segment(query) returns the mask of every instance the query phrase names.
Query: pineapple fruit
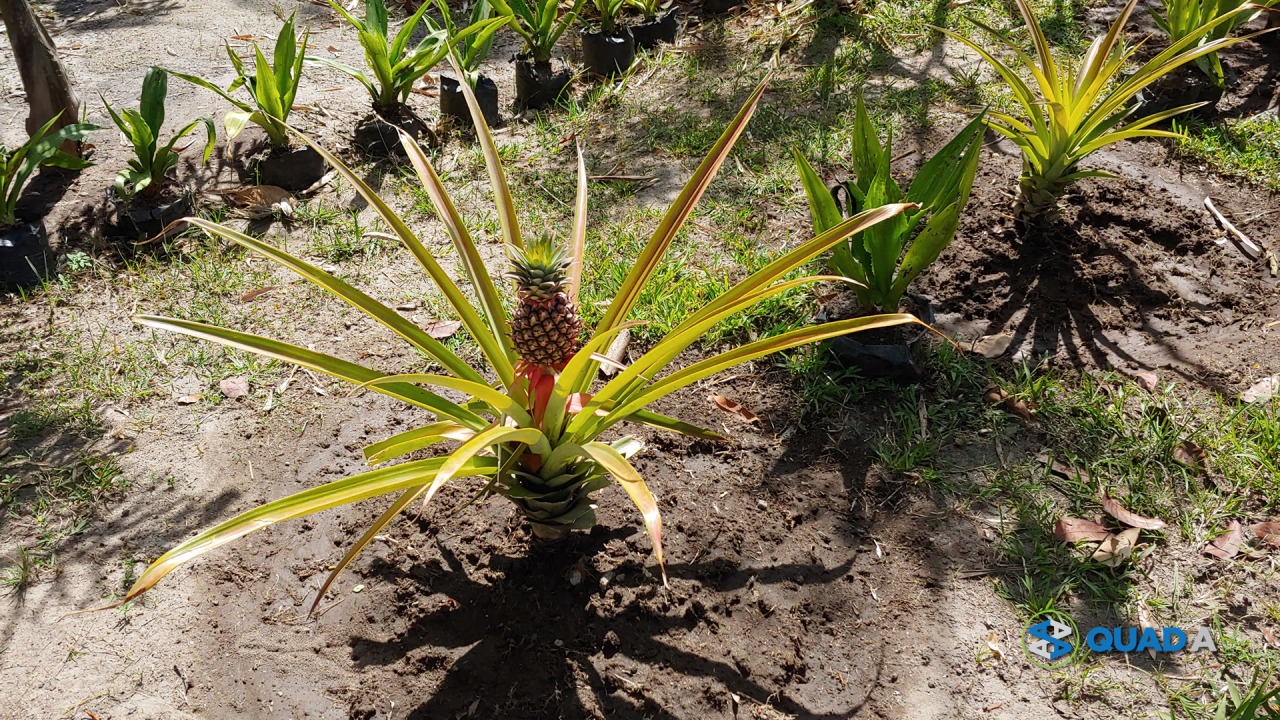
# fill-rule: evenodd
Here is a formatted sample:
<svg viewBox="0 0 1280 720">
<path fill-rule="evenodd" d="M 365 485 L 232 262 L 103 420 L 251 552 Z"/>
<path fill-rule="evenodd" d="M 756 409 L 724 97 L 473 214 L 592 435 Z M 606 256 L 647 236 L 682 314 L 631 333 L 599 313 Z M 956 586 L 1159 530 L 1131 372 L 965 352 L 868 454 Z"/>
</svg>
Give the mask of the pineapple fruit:
<svg viewBox="0 0 1280 720">
<path fill-rule="evenodd" d="M 538 367 L 561 368 L 578 348 L 582 325 L 576 306 L 565 290 L 571 260 L 566 249 L 545 237 L 529 243 L 524 249 L 513 248 L 511 252 L 511 268 L 506 276 L 517 283 L 518 301 L 510 323 L 514 348 L 525 362 Z"/>
</svg>

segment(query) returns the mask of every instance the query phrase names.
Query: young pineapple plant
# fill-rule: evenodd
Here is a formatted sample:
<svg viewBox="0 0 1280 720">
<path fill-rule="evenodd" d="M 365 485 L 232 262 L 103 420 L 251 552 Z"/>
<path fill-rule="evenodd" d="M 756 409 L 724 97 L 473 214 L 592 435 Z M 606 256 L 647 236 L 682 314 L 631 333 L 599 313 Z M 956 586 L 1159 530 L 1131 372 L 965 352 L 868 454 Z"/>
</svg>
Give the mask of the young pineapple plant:
<svg viewBox="0 0 1280 720">
<path fill-rule="evenodd" d="M 724 439 L 719 434 L 649 410 L 653 402 L 723 370 L 780 351 L 856 331 L 919 321 L 905 314 L 862 317 L 801 328 L 718 352 L 674 370 L 669 367 L 682 353 L 722 321 L 782 293 L 837 277 L 794 273 L 847 237 L 905 211 L 907 204 L 888 205 L 865 211 L 794 247 L 685 318 L 672 331 L 600 387 L 594 385 L 603 352 L 618 334 L 633 324 L 626 321 L 664 255 L 747 124 L 765 88 L 757 88 L 666 213 L 588 339 L 577 310 L 586 237 L 587 174 L 580 151 L 573 221 L 564 246 L 542 237 L 525 242 L 498 153 L 472 90 L 461 84 L 487 165 L 516 299 L 512 313 L 433 166 L 418 145 L 403 132 L 400 139 L 460 260 L 463 278 L 476 294 L 469 297 L 412 229 L 356 173 L 306 137 L 384 221 L 435 284 L 476 343 L 487 364 L 477 369 L 397 312 L 334 275 L 269 244 L 204 219 L 188 218 L 191 223 L 270 259 L 344 301 L 408 342 L 440 368 L 437 372 L 393 374 L 296 345 L 243 332 L 175 318 L 139 316 L 137 322 L 284 360 L 386 395 L 435 415 L 429 422 L 364 448 L 365 457 L 372 466 L 454 442 L 449 450 L 320 485 L 252 509 L 194 536 L 157 558 L 116 604 L 134 599 L 179 565 L 263 527 L 376 496 L 400 494 L 343 556 L 313 599 L 313 610 L 336 577 L 377 534 L 414 501 L 429 502 L 445 484 L 471 477 L 483 481 L 477 497 L 503 496 L 516 505 L 537 537 L 553 539 L 596 524 L 593 494 L 616 480 L 642 515 L 659 567 L 663 567 L 661 519 L 656 499 L 629 458 L 642 448 L 639 441 L 615 431 L 626 422 L 705 439 Z M 465 393 L 470 398 L 457 403 L 437 393 L 440 388 Z"/>
</svg>

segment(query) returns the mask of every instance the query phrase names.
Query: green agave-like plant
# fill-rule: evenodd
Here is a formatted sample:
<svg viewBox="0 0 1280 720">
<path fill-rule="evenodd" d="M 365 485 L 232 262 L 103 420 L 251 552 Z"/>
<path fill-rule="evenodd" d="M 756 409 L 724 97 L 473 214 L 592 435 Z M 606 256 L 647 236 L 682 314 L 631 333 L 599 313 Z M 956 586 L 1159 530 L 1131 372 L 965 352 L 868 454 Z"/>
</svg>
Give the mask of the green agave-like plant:
<svg viewBox="0 0 1280 720">
<path fill-rule="evenodd" d="M 1163 0 L 1164 13 L 1152 8 L 1151 13 L 1153 21 L 1174 43 L 1191 35 L 1215 20 L 1231 13 L 1234 17 L 1228 22 L 1215 25 L 1211 31 L 1197 36 L 1202 43 L 1225 38 L 1233 31 L 1251 20 L 1255 15 L 1251 13 L 1239 13 L 1240 8 L 1246 4 L 1245 0 Z M 1212 52 L 1195 60 L 1196 65 L 1206 74 L 1217 87 L 1225 87 L 1226 82 L 1224 69 L 1217 53 Z M 1274 6 L 1278 0 L 1271 0 L 1253 4 L 1260 7 Z"/>
<path fill-rule="evenodd" d="M 1106 33 L 1096 37 L 1079 66 L 1058 64 L 1028 0 L 1014 0 L 1029 30 L 1037 57 L 1034 61 L 1016 42 L 976 20 L 970 21 L 995 36 L 1003 47 L 1013 53 L 1032 76 L 1034 87 L 1023 80 L 1016 70 L 976 42 L 945 28 L 933 27 L 975 50 L 1004 80 L 1027 119 L 990 110 L 990 127 L 1013 141 L 1022 151 L 1024 161 L 1013 214 L 1025 224 L 1055 215 L 1059 198 L 1070 184 L 1087 177 L 1116 177 L 1102 170 L 1080 170 L 1079 163 L 1096 150 L 1122 140 L 1144 137 L 1183 137 L 1173 132 L 1153 129 L 1156 124 L 1202 105 L 1197 103 L 1169 109 L 1127 124 L 1121 124 L 1135 111 L 1130 102 L 1140 90 L 1179 67 L 1243 39 L 1225 38 L 1202 43 L 1200 39 L 1254 7 L 1249 5 L 1223 15 L 1177 41 L 1129 74 L 1121 73 L 1142 44 L 1122 49 L 1123 30 L 1138 1 L 1128 0 Z"/>
<path fill-rule="evenodd" d="M 289 146 L 288 116 L 292 111 L 300 81 L 310 31 L 305 31 L 301 40 L 297 41 L 293 14 L 284 23 L 274 45 L 273 59 L 269 62 L 257 43 L 253 43 L 254 59 L 253 73 L 248 72 L 241 57 L 227 44 L 226 51 L 238 76 L 225 91 L 199 76 L 169 70 L 172 75 L 217 93 L 236 107 L 224 116 L 224 126 L 229 138 L 236 138 L 251 121 L 264 129 L 273 148 Z M 248 90 L 252 102 L 240 100 L 232 94 L 243 86 Z"/>
<path fill-rule="evenodd" d="M 329 5 L 357 30 L 359 40 L 364 51 L 367 69 L 361 69 L 323 57 L 309 56 L 308 61 L 336 69 L 358 80 L 369 91 L 376 109 L 384 112 L 396 105 L 405 103 L 415 82 L 433 68 L 449 54 L 452 36 L 454 42 L 487 32 L 489 37 L 505 23 L 506 19 L 485 19 L 453 34 L 447 28 L 438 28 L 426 17 L 428 31 L 416 45 L 410 46 L 411 37 L 432 5 L 427 1 L 407 20 L 393 38 L 389 36 L 387 8 L 383 0 L 366 0 L 364 20 L 354 17 L 340 3 L 329 0 Z"/>
<path fill-rule="evenodd" d="M 904 193 L 892 175 L 892 136 L 882 146 L 860 94 L 856 102 L 851 159 L 855 177 L 829 190 L 799 150 L 792 150 L 810 207 L 814 233 L 822 233 L 846 219 L 834 195 L 841 187 L 848 193 L 850 207 L 843 209 L 850 215 L 860 210 L 890 203 L 909 202 L 916 207 L 851 237 L 833 249 L 830 267 L 842 275 L 858 281 L 852 288 L 862 308 L 872 311 L 897 311 L 907 287 L 954 240 L 960 213 L 968 200 L 978 165 L 985 123 L 982 113 L 971 121 L 932 157 L 925 161 Z"/>
<path fill-rule="evenodd" d="M 477 0 L 471 10 L 468 25 L 460 29 L 455 23 L 446 0 L 437 0 L 445 30 L 452 44 L 453 50 L 458 57 L 467 83 L 474 88 L 479 78 L 479 66 L 488 56 L 494 41 L 494 36 L 499 29 L 509 23 L 511 18 L 507 16 L 494 18 L 494 10 L 489 0 Z"/>
<path fill-rule="evenodd" d="M 576 21 L 585 0 L 573 0 L 569 9 L 561 15 L 559 0 L 490 0 L 498 14 L 510 19 L 512 28 L 525 42 L 524 51 L 532 62 L 549 62 L 556 43 L 564 32 Z"/>
<path fill-rule="evenodd" d="M 207 134 L 201 161 L 207 163 L 215 146 L 216 132 L 213 121 L 207 117 L 198 118 L 175 132 L 165 144 L 160 144 L 160 133 L 164 124 L 168 81 L 168 73 L 163 68 L 151 67 L 145 76 L 138 109 L 126 108 L 117 111 L 102 98 L 104 106 L 115 124 L 130 142 L 134 150 L 134 157 L 128 161 L 128 167 L 117 175 L 114 185 L 121 199 L 129 200 L 135 196 L 153 196 L 163 189 L 167 173 L 177 165 L 178 153 L 173 146 L 203 123 Z"/>
<path fill-rule="evenodd" d="M 606 34 L 614 32 L 617 25 L 617 21 L 622 9 L 626 6 L 627 0 L 591 0 L 600 17 L 601 29 Z"/>
<path fill-rule="evenodd" d="M 62 114 L 60 113 L 40 127 L 24 144 L 12 149 L 0 145 L 0 231 L 16 225 L 16 208 L 22 192 L 29 178 L 39 167 L 47 165 L 77 170 L 89 167 L 92 163 L 64 152 L 60 148 L 65 142 L 82 140 L 91 132 L 102 128 L 88 123 L 75 123 L 53 130 Z"/>
<path fill-rule="evenodd" d="M 135 598 L 179 565 L 258 529 L 341 505 L 391 493 L 400 495 L 344 555 L 316 597 L 317 604 L 338 573 L 400 512 L 420 498 L 425 504 L 450 481 L 473 477 L 485 480 L 481 492 L 502 495 L 517 505 L 540 537 L 555 538 L 596 523 L 591 494 L 616 479 L 640 511 L 660 567 L 663 561 L 660 510 L 644 480 L 628 460 L 642 445 L 628 436 L 607 442 L 600 437 L 622 422 L 638 423 L 699 438 L 722 439 L 720 435 L 646 409 L 655 401 L 722 370 L 776 352 L 852 332 L 914 322 L 914 316 L 900 314 L 858 318 L 808 327 L 742 345 L 673 370 L 674 360 L 716 324 L 776 295 L 833 277 L 787 275 L 852 234 L 901 213 L 907 205 L 890 205 L 863 212 L 785 253 L 698 310 L 602 387 L 592 388 L 605 349 L 629 323 L 625 321 L 662 258 L 746 126 L 763 92 L 763 85 L 753 93 L 663 217 L 589 339 L 562 363 L 546 367 L 522 359 L 513 348 L 511 323 L 500 292 L 462 218 L 422 149 L 402 132 L 401 141 L 448 235 L 475 300 L 470 299 L 411 228 L 354 172 L 326 150 L 307 139 L 381 217 L 434 282 L 478 346 L 488 365 L 482 373 L 407 319 L 336 276 L 264 242 L 208 220 L 189 218 L 195 225 L 256 252 L 305 278 L 383 325 L 440 366 L 440 373 L 391 374 L 281 341 L 192 321 L 144 315 L 137 322 L 265 355 L 329 374 L 433 413 L 436 420 L 365 447 L 367 461 L 379 464 L 449 440 L 458 446 L 437 457 L 413 460 L 321 485 L 255 508 L 201 533 L 166 552 L 145 570 L 117 605 Z M 485 159 L 505 246 L 518 257 L 530 257 L 498 152 L 471 88 L 462 84 Z M 582 281 L 582 259 L 586 240 L 587 176 L 579 151 L 577 188 L 568 246 L 567 297 L 576 298 Z M 456 403 L 434 392 L 439 388 L 465 393 L 471 399 Z"/>
</svg>

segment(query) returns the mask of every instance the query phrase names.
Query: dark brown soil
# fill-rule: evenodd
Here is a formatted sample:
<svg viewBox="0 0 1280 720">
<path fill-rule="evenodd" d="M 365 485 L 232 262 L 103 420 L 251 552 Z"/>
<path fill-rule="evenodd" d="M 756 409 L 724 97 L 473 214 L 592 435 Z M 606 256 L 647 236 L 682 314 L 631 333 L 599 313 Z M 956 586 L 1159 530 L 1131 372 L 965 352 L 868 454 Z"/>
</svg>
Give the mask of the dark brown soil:
<svg viewBox="0 0 1280 720">
<path fill-rule="evenodd" d="M 988 632 L 1013 648 L 1017 623 L 981 580 L 956 581 L 956 571 L 989 567 L 992 540 L 921 489 L 869 470 L 859 440 L 779 442 L 771 428 L 754 432 L 739 424 L 731 429 L 739 441 L 726 447 L 654 436 L 636 463 L 661 501 L 671 586 L 664 589 L 642 528 L 624 494 L 613 488 L 600 493 L 600 527 L 556 545 L 538 545 L 508 502 L 498 499 L 456 512 L 475 488 L 454 488 L 418 519 L 396 524 L 353 567 L 322 606 L 323 617 L 306 632 L 301 616 L 330 563 L 367 526 L 375 507 L 345 510 L 339 523 L 304 524 L 269 531 L 201 575 L 197 612 L 214 626 L 209 642 L 242 659 L 227 670 L 218 651 L 202 653 L 187 672 L 198 681 L 187 698 L 212 718 L 266 711 L 358 718 L 710 718 L 985 717 L 982 707 L 1032 708 L 1013 684 L 1038 681 L 1032 668 L 1007 663 L 997 673 L 974 663 L 966 648 L 982 647 Z M 321 434 L 316 456 L 296 469 L 302 478 L 320 468 L 335 475 L 348 473 L 341 448 L 391 429 L 358 419 Z M 723 389 L 769 418 L 787 418 L 789 410 L 740 380 Z M 299 687 L 325 667 L 345 669 L 328 687 Z M 665 409 L 684 417 L 705 416 L 708 407 L 695 400 Z M 264 638 L 252 634 L 263 625 L 275 625 Z M 259 581 L 257 610 L 248 594 Z"/>
<path fill-rule="evenodd" d="M 999 143 L 983 164 L 957 238 L 919 285 L 936 302 L 940 326 L 965 339 L 1006 332 L 1014 335 L 1010 353 L 1030 358 L 1046 355 L 1067 366 L 1130 369 L 1168 368 L 1187 379 L 1229 392 L 1257 376 L 1256 361 L 1274 350 L 1276 340 L 1265 324 L 1280 315 L 1280 287 L 1264 262 L 1250 261 L 1229 241 L 1217 244 L 1224 234 L 1202 202 L 1212 195 L 1218 208 L 1260 244 L 1275 248 L 1280 216 L 1259 212 L 1266 194 L 1248 186 L 1180 174 L 1161 144 L 1141 142 L 1109 149 L 1091 159 L 1090 166 L 1115 172 L 1121 179 L 1084 180 L 1066 195 L 1062 220 L 1019 236 L 1008 213 L 1020 160 Z"/>
</svg>

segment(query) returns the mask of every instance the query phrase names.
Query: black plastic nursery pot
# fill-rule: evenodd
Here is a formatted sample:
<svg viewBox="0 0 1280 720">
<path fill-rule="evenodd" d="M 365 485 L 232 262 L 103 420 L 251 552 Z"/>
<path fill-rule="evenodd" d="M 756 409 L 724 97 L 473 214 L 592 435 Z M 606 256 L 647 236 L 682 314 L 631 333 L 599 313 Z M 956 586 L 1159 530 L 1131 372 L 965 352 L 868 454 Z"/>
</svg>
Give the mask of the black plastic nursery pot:
<svg viewBox="0 0 1280 720">
<path fill-rule="evenodd" d="M 322 178 L 327 170 L 327 164 L 318 152 L 308 146 L 303 147 L 273 148 L 254 165 L 251 174 L 256 175 L 256 184 L 277 186 L 293 192 L 304 190 L 312 186 Z"/>
<path fill-rule="evenodd" d="M 863 378 L 887 379 L 906 384 L 921 383 L 922 376 L 914 360 L 911 350 L 929 331 L 915 324 L 873 330 L 837 337 L 829 345 L 834 362 L 845 369 L 857 369 Z M 933 323 L 935 319 L 931 300 L 927 297 L 908 292 L 904 297 L 902 311 L 911 313 L 926 323 Z"/>
<path fill-rule="evenodd" d="M 547 107 L 558 101 L 570 84 L 572 76 L 567 69 L 555 72 L 550 61 L 533 61 L 518 56 L 515 60 L 516 72 L 516 103 L 519 108 L 538 109 Z"/>
<path fill-rule="evenodd" d="M 439 94 L 441 116 L 454 118 L 460 121 L 464 127 L 471 127 L 471 117 L 465 96 L 457 79 L 440 74 Z M 491 127 L 499 126 L 500 121 L 498 89 L 495 82 L 486 76 L 480 75 L 473 90 L 486 122 Z"/>
<path fill-rule="evenodd" d="M 680 29 L 680 21 L 676 9 L 672 8 L 661 16 L 652 20 L 630 26 L 634 41 L 637 50 L 647 50 L 652 49 L 663 43 L 674 44 Z"/>
<path fill-rule="evenodd" d="M 397 128 L 403 129 L 420 145 L 436 146 L 437 142 L 434 134 L 423 120 L 406 105 L 398 104 L 384 108 L 375 108 L 374 112 L 363 117 L 356 125 L 353 136 L 356 148 L 366 155 L 377 158 L 388 157 L 405 157 L 405 152 L 399 138 Z"/>
<path fill-rule="evenodd" d="M 623 73 L 630 68 L 635 58 L 636 44 L 630 29 L 626 27 L 618 27 L 613 31 L 608 33 L 601 31 L 582 31 L 581 36 L 583 64 L 589 74 L 602 77 L 610 77 Z"/>
<path fill-rule="evenodd" d="M 11 288 L 26 288 L 37 284 L 48 275 L 51 267 L 47 231 L 42 221 L 21 223 L 0 230 L 0 289 Z"/>
<path fill-rule="evenodd" d="M 164 230 L 170 223 L 192 214 L 194 204 L 190 193 L 178 191 L 168 191 L 149 201 L 135 198 L 133 203 L 126 203 L 118 198 L 112 190 L 108 192 L 109 204 L 113 206 L 113 218 L 104 229 L 104 235 L 109 238 L 118 240 L 137 241 L 152 239 L 162 235 Z"/>
</svg>

